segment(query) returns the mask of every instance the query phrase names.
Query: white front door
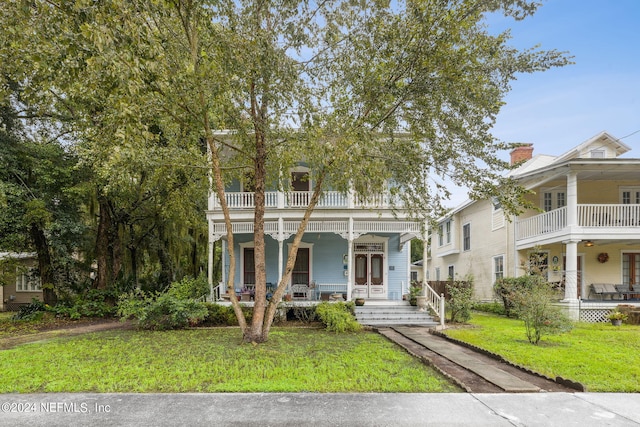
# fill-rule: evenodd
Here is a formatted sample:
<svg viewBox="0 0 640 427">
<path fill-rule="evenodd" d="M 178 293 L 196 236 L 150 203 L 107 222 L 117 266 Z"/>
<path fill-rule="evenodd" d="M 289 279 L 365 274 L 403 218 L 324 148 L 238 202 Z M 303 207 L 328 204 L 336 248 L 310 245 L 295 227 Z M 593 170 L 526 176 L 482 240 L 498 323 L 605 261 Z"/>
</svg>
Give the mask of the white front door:
<svg viewBox="0 0 640 427">
<path fill-rule="evenodd" d="M 354 266 L 354 297 L 386 299 L 387 295 L 387 284 L 385 278 L 385 264 L 384 243 L 368 244 L 361 244 L 355 243 Z"/>
</svg>

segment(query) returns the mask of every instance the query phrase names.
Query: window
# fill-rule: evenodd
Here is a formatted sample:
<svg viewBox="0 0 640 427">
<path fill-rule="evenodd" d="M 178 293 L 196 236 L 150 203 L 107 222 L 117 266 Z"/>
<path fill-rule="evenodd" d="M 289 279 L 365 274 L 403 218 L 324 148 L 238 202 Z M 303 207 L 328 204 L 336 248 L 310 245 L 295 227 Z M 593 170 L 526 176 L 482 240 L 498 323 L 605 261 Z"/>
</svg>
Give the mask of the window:
<svg viewBox="0 0 640 427">
<path fill-rule="evenodd" d="M 505 256 L 501 255 L 493 258 L 494 270 L 493 274 L 494 276 L 494 283 L 499 279 L 503 278 L 504 276 L 504 257 Z"/>
<path fill-rule="evenodd" d="M 446 242 L 447 244 L 451 243 L 451 221 L 449 220 L 445 223 L 446 235 Z"/>
<path fill-rule="evenodd" d="M 491 199 L 493 211 L 501 210 L 502 208 L 502 206 L 500 200 L 496 197 L 492 197 L 492 199 Z"/>
<path fill-rule="evenodd" d="M 605 158 L 605 150 L 603 149 L 595 149 L 590 151 L 591 158 L 597 158 L 601 159 Z"/>
<path fill-rule="evenodd" d="M 418 272 L 416 271 L 412 271 L 411 274 L 411 281 L 418 281 Z"/>
<path fill-rule="evenodd" d="M 470 247 L 470 241 L 471 237 L 470 230 L 470 224 L 468 223 L 463 225 L 463 250 L 468 252 L 471 248 Z"/>
<path fill-rule="evenodd" d="M 564 189 L 559 190 L 543 190 L 542 195 L 542 203 L 544 211 L 546 212 L 566 206 L 566 193 Z"/>
<path fill-rule="evenodd" d="M 310 282 L 310 253 L 309 248 L 302 248 L 301 246 L 298 250 L 292 274 L 291 279 L 291 284 L 303 284 L 308 285 Z"/>
<path fill-rule="evenodd" d="M 440 281 L 440 269 L 438 266 L 435 270 L 436 279 L 434 280 L 439 281 Z"/>
<path fill-rule="evenodd" d="M 640 187 L 621 187 L 620 192 L 620 199 L 622 204 L 640 204 Z"/>
<path fill-rule="evenodd" d="M 438 226 L 438 238 L 439 246 L 443 246 L 444 244 L 444 231 L 443 226 L 442 224 Z"/>
<path fill-rule="evenodd" d="M 17 270 L 16 279 L 16 292 L 36 292 L 41 291 L 41 282 L 39 277 L 35 268 L 28 268 L 26 272 L 23 270 Z"/>
<path fill-rule="evenodd" d="M 454 279 L 455 276 L 453 275 L 455 274 L 454 267 L 455 266 L 452 265 L 448 266 L 448 278 L 450 279 Z"/>
<path fill-rule="evenodd" d="M 640 253 L 627 252 L 622 254 L 623 258 L 623 284 L 630 285 L 635 289 L 640 283 Z"/>
</svg>

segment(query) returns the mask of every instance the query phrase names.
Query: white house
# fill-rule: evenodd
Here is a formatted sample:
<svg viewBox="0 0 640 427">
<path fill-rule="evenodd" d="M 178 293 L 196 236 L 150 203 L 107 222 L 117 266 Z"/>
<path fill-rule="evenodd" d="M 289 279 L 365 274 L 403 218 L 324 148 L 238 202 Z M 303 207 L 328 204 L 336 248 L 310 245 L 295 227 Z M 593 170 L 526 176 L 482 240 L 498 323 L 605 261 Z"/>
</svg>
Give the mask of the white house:
<svg viewBox="0 0 640 427">
<path fill-rule="evenodd" d="M 540 261 L 550 282 L 555 282 L 564 289 L 563 303 L 576 319 L 579 315 L 583 320 L 601 321 L 613 307 L 621 302 L 635 304 L 640 296 L 640 158 L 622 158 L 631 148 L 607 132 L 602 132 L 560 155 L 533 155 L 533 145 L 523 146 L 511 151 L 512 163 L 525 162 L 510 174 L 532 193 L 526 197 L 536 207 L 515 218 L 507 219 L 500 206 L 493 200 L 469 201 L 454 209 L 431 233 L 431 256 L 427 267 L 431 280 L 445 280 L 450 277 L 458 279 L 473 277 L 476 297 L 481 300 L 494 300 L 493 285 L 497 278 L 505 276 L 517 277 L 525 273 L 524 265 L 534 258 Z"/>
</svg>

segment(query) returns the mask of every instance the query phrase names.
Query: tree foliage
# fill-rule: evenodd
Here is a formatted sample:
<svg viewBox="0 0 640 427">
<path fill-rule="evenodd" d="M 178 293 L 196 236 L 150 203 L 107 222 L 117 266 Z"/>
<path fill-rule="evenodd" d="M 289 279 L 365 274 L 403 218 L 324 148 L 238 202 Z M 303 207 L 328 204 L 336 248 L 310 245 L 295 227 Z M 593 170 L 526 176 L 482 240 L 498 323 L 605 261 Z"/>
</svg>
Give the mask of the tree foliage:
<svg viewBox="0 0 640 427">
<path fill-rule="evenodd" d="M 203 142 L 208 148 L 212 185 L 224 211 L 228 245 L 233 248 L 231 217 L 224 201 L 225 184 L 250 172 L 255 188 L 254 245 L 256 272 L 256 302 L 251 323 L 246 325 L 234 292 L 235 257 L 230 250 L 228 288 L 246 341 L 265 341 L 278 306 L 267 305 L 264 242 L 264 200 L 266 183 L 276 183 L 281 190 L 288 190 L 287 171 L 300 160 L 310 166 L 314 191 L 294 239 L 282 278 L 272 298 L 277 302 L 284 293 L 307 222 L 322 192 L 329 188 L 345 192 L 352 190 L 364 200 L 389 187 L 397 202 L 418 218 L 433 220 L 443 213 L 443 202 L 449 194 L 445 180 L 470 188 L 472 197 L 497 196 L 510 213 L 521 207 L 523 190 L 502 174 L 507 165 L 496 157 L 498 151 L 512 146 L 493 138 L 490 130 L 516 73 L 537 71 L 567 64 L 567 58 L 557 51 L 517 50 L 508 45 L 509 33 L 490 35 L 484 20 L 486 13 L 501 12 L 520 20 L 536 11 L 536 2 L 523 0 L 412 0 L 393 3 L 331 0 L 318 3 L 304 0 L 253 1 L 113 0 L 94 2 L 79 0 L 61 2 L 9 0 L 0 15 L 5 32 L 0 55 L 4 76 L 24 84 L 29 114 L 52 118 L 75 132 L 79 157 L 93 169 L 101 208 L 97 250 L 116 246 L 126 227 L 132 248 L 151 231 L 142 225 L 147 217 L 161 218 L 151 223 L 158 241 L 166 241 L 166 229 L 196 220 L 181 211 L 196 212 L 183 182 L 196 179 L 183 168 L 184 180 L 175 173 L 176 164 L 204 165 Z M 111 272 L 118 273 L 117 254 L 111 253 Z M 99 262 L 99 280 L 109 266 Z M 166 215 L 166 200 L 175 215 Z M 97 259 L 107 260 L 107 254 L 100 252 Z M 161 265 L 165 253 L 156 254 Z"/>
</svg>

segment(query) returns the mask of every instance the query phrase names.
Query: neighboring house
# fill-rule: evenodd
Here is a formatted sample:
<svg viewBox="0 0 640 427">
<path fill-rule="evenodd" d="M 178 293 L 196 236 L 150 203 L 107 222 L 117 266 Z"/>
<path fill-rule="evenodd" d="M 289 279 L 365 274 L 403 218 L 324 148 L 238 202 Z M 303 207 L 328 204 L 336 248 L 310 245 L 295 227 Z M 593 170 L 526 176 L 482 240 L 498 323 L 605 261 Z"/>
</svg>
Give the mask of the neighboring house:
<svg viewBox="0 0 640 427">
<path fill-rule="evenodd" d="M 364 203 L 355 196 L 334 191 L 325 191 L 313 213 L 299 248 L 289 287 L 289 293 L 295 299 L 327 299 L 333 294 L 339 294 L 348 300 L 358 297 L 381 300 L 401 300 L 403 293 L 407 293 L 410 280 L 410 240 L 420 234 L 420 223 L 408 221 L 406 211 L 392 209 L 387 193 L 379 195 L 374 202 Z M 212 192 L 209 197 L 207 216 L 209 226 L 210 272 L 213 258 L 212 242 L 222 239 L 223 276 L 222 283 L 226 283 L 229 265 L 229 251 L 233 250 L 236 258 L 235 289 L 251 291 L 255 283 L 253 238 L 254 194 L 237 181 L 227 186 L 225 195 L 231 214 L 234 236 L 234 248 L 229 248 L 226 243 L 226 228 L 217 195 Z M 268 285 L 275 287 L 283 273 L 290 246 L 312 193 L 313 175 L 303 164 L 290 171 L 291 191 L 267 191 L 265 216 L 266 272 Z"/>
<path fill-rule="evenodd" d="M 17 310 L 20 305 L 28 304 L 35 298 L 42 301 L 43 297 L 40 278 L 37 274 L 37 255 L 33 253 L 16 253 L 0 252 L 0 266 L 2 277 L 2 281 L 6 284 L 0 287 L 0 311 L 10 311 Z"/>
<path fill-rule="evenodd" d="M 495 200 L 468 201 L 457 208 L 432 231 L 431 256 L 427 267 L 432 280 L 473 277 L 476 299 L 494 300 L 493 285 L 497 278 L 519 276 L 526 273 L 526 266 L 535 262 L 551 283 L 556 282 L 564 294 L 563 302 L 575 319 L 579 316 L 586 320 L 600 321 L 611 308 L 622 301 L 631 303 L 640 296 L 640 159 L 620 158 L 631 149 L 612 135 L 602 132 L 559 156 L 533 155 L 532 145 L 519 147 L 512 151 L 512 163 L 525 162 L 509 174 L 532 192 L 527 197 L 539 210 L 530 210 L 509 221 Z"/>
</svg>

